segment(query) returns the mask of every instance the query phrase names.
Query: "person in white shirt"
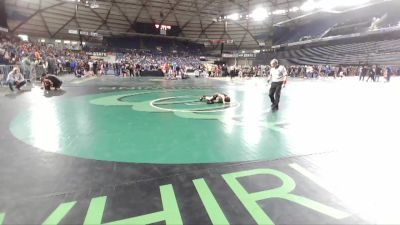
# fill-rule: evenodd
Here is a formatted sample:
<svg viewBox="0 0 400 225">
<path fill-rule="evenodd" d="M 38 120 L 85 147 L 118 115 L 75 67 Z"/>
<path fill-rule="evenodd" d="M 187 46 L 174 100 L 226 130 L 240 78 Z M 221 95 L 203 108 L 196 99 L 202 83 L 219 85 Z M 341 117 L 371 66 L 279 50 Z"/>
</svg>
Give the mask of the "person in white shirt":
<svg viewBox="0 0 400 225">
<path fill-rule="evenodd" d="M 9 86 L 10 90 L 13 91 L 14 91 L 13 86 L 17 86 L 16 87 L 19 91 L 21 87 L 26 84 L 26 82 L 18 67 L 16 67 L 8 74 L 7 79 L 7 81 L 6 81 Z"/>
<path fill-rule="evenodd" d="M 285 67 L 279 64 L 277 59 L 272 59 L 270 65 L 271 63 L 271 67 L 269 72 L 268 83 L 271 82 L 271 86 L 269 92 L 269 96 L 272 104 L 271 105 L 271 109 L 276 112 L 279 108 L 279 104 L 281 92 L 282 87 L 285 87 L 286 83 L 287 75 L 287 71 Z"/>
</svg>

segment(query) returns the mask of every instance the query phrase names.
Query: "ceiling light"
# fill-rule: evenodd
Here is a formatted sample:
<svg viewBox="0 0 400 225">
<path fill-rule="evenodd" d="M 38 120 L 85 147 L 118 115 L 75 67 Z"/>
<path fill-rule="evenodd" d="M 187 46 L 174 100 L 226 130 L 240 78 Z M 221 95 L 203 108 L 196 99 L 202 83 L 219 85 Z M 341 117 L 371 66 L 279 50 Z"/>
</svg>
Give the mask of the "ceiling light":
<svg viewBox="0 0 400 225">
<path fill-rule="evenodd" d="M 97 4 L 96 0 L 92 0 L 94 1 L 90 4 L 90 8 L 95 9 L 99 8 L 99 4 Z"/>
<path fill-rule="evenodd" d="M 317 9 L 317 3 L 312 0 L 307 0 L 300 8 L 301 10 L 306 11 L 311 11 L 315 9 L 316 7 Z"/>
<path fill-rule="evenodd" d="M 268 11 L 264 8 L 258 8 L 254 10 L 250 15 L 250 17 L 254 19 L 256 21 L 262 21 L 268 17 Z"/>
<path fill-rule="evenodd" d="M 240 15 L 238 13 L 234 13 L 232 14 L 227 16 L 227 19 L 234 20 L 234 21 L 239 20 Z"/>
<path fill-rule="evenodd" d="M 280 10 L 276 10 L 271 13 L 274 15 L 283 15 L 287 13 L 287 10 L 281 9 Z"/>
</svg>

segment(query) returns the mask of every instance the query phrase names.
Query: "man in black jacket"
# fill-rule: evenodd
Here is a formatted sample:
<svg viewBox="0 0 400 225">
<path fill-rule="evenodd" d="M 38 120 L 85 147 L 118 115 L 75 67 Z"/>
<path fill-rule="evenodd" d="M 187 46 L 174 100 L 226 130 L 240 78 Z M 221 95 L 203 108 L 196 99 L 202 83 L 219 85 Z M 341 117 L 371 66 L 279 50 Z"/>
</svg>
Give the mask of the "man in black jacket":
<svg viewBox="0 0 400 225">
<path fill-rule="evenodd" d="M 359 80 L 362 81 L 360 80 L 364 81 L 366 74 L 367 76 L 368 68 L 367 70 L 366 66 L 362 66 L 360 73 Z"/>
</svg>

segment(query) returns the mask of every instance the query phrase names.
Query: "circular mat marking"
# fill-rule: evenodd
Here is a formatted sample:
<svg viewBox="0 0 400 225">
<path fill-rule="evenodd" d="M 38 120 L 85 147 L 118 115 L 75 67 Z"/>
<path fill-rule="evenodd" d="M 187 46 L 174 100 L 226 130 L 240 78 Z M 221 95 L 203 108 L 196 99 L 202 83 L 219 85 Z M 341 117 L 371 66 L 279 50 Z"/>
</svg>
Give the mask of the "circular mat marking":
<svg viewBox="0 0 400 225">
<path fill-rule="evenodd" d="M 240 104 L 236 102 L 232 102 L 228 104 L 217 103 L 215 104 L 206 104 L 206 102 L 200 100 L 194 96 L 177 96 L 175 97 L 168 97 L 164 98 L 156 99 L 150 102 L 151 106 L 159 110 L 172 111 L 170 112 L 195 113 L 204 113 L 221 112 L 226 110 L 235 108 L 240 106 Z"/>
<path fill-rule="evenodd" d="M 42 150 L 81 158 L 121 162 L 172 164 L 211 163 L 231 162 L 279 158 L 286 155 L 284 141 L 281 137 L 281 129 L 275 125 L 277 118 L 267 119 L 265 115 L 267 105 L 252 105 L 251 111 L 243 108 L 243 104 L 238 104 L 245 99 L 244 92 L 236 91 L 229 93 L 235 100 L 230 104 L 214 104 L 208 105 L 199 101 L 200 96 L 214 94 L 217 90 L 203 89 L 183 89 L 179 90 L 167 90 L 119 91 L 79 97 L 58 101 L 48 101 L 32 107 L 16 116 L 10 125 L 10 129 L 14 136 L 24 142 Z"/>
</svg>

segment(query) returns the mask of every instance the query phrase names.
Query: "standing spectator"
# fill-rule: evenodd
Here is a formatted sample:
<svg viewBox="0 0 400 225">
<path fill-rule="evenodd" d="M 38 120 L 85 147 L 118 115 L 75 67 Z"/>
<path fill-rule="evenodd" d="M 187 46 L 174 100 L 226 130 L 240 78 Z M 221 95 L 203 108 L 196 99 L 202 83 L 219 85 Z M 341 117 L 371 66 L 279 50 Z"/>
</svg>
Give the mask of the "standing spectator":
<svg viewBox="0 0 400 225">
<path fill-rule="evenodd" d="M 359 78 L 360 82 L 361 80 L 364 81 L 366 74 L 367 76 L 368 68 L 367 70 L 366 66 L 362 66 L 360 70 L 360 74 Z"/>
<path fill-rule="evenodd" d="M 367 82 L 368 82 L 371 78 L 374 83 L 375 81 L 375 72 L 373 68 L 371 67 L 369 67 L 368 70 L 368 72 L 367 72 L 369 76 L 368 75 Z"/>
<path fill-rule="evenodd" d="M 28 59 L 28 57 L 24 57 L 21 62 L 21 70 L 23 71 L 21 71 L 24 77 L 24 79 L 27 79 L 29 83 L 30 81 L 31 64 L 29 57 Z"/>
<path fill-rule="evenodd" d="M 386 81 L 389 82 L 390 82 L 391 74 L 392 76 L 392 71 L 390 67 L 387 67 L 386 70 Z"/>
<path fill-rule="evenodd" d="M 377 65 L 376 64 L 375 71 L 375 81 L 378 82 L 379 82 L 380 77 L 382 74 L 382 68 Z"/>
<path fill-rule="evenodd" d="M 135 68 L 136 72 L 136 76 L 141 76 L 141 66 L 138 64 L 136 64 Z"/>
<path fill-rule="evenodd" d="M 306 67 L 306 75 L 308 79 L 311 78 L 312 78 L 313 68 L 313 67 L 309 65 L 307 66 Z"/>
<path fill-rule="evenodd" d="M 98 69 L 98 64 L 97 60 L 95 60 L 92 65 L 93 65 L 93 74 L 96 75 L 97 75 Z"/>
<path fill-rule="evenodd" d="M 77 63 L 76 59 L 72 59 L 71 63 L 70 64 L 71 72 L 74 73 L 75 77 L 77 74 Z"/>
</svg>

